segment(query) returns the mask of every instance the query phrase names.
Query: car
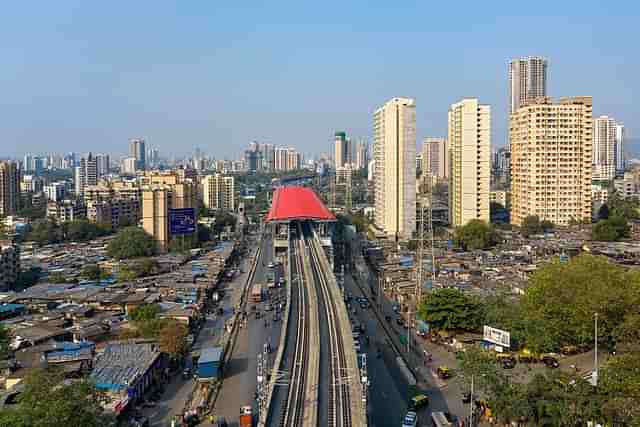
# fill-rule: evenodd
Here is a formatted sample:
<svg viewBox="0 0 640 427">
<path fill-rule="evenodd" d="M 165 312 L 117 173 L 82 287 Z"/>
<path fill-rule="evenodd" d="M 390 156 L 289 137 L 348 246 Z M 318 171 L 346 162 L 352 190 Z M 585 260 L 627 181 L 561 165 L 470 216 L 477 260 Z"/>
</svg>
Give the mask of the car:
<svg viewBox="0 0 640 427">
<path fill-rule="evenodd" d="M 269 262 L 268 264 L 268 268 L 274 268 L 275 266 L 274 262 Z"/>
<path fill-rule="evenodd" d="M 428 406 L 429 401 L 427 396 L 423 394 L 418 394 L 410 399 L 409 404 L 409 408 L 412 410 L 417 410 L 424 407 Z"/>
<path fill-rule="evenodd" d="M 448 367 L 444 366 L 441 366 L 437 368 L 437 374 L 440 379 L 447 379 L 451 377 L 451 373 Z"/>
<path fill-rule="evenodd" d="M 415 427 L 417 426 L 418 418 L 416 412 L 413 411 L 409 411 L 405 416 L 402 423 L 402 427 Z"/>
<path fill-rule="evenodd" d="M 464 392 L 462 395 L 462 403 L 467 404 L 471 402 L 471 393 L 469 392 Z"/>
<path fill-rule="evenodd" d="M 361 352 L 361 347 L 360 342 L 356 340 L 355 342 L 354 340 L 354 347 L 356 352 L 359 353 Z"/>
<path fill-rule="evenodd" d="M 551 368 L 559 368 L 559 364 L 558 360 L 555 357 L 547 355 L 542 357 L 541 361 L 545 364 L 546 367 Z"/>
<path fill-rule="evenodd" d="M 356 340 L 358 339 L 360 335 L 359 331 L 354 331 L 353 333 L 352 331 L 352 335 L 355 341 Z"/>
<path fill-rule="evenodd" d="M 392 321 L 392 317 L 388 315 L 385 315 L 385 319 L 387 322 L 391 322 Z"/>
<path fill-rule="evenodd" d="M 400 326 L 404 326 L 404 322 L 402 318 L 403 317 L 398 317 L 396 320 L 397 325 Z"/>
</svg>

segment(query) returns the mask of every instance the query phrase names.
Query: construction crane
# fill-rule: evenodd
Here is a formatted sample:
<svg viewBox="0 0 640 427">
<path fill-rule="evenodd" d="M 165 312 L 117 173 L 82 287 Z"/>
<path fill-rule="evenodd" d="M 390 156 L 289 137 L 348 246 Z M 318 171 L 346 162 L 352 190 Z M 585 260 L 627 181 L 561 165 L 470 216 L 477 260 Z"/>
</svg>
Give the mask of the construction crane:
<svg viewBox="0 0 640 427">
<path fill-rule="evenodd" d="M 432 176 L 428 173 L 424 173 L 421 179 L 421 184 L 419 189 L 420 223 L 418 231 L 418 243 L 416 260 L 417 266 L 415 295 L 416 301 L 416 305 L 419 305 L 422 298 L 422 291 L 425 277 L 424 266 L 424 261 L 425 257 L 430 256 L 431 260 L 431 280 L 433 284 L 435 280 L 435 264 L 434 241 L 433 225 L 432 206 Z"/>
</svg>

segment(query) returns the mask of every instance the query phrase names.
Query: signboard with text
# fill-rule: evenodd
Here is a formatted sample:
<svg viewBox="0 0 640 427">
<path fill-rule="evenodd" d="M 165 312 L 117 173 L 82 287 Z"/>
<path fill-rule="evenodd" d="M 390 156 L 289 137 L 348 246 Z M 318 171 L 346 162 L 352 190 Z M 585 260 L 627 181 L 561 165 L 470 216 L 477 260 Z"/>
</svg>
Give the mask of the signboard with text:
<svg viewBox="0 0 640 427">
<path fill-rule="evenodd" d="M 484 329 L 483 340 L 506 348 L 510 348 L 510 334 L 509 332 L 487 326 L 485 324 Z"/>
<path fill-rule="evenodd" d="M 181 209 L 170 209 L 170 233 L 173 235 L 182 235 L 195 233 L 196 229 L 196 225 L 195 208 L 183 208 Z"/>
</svg>

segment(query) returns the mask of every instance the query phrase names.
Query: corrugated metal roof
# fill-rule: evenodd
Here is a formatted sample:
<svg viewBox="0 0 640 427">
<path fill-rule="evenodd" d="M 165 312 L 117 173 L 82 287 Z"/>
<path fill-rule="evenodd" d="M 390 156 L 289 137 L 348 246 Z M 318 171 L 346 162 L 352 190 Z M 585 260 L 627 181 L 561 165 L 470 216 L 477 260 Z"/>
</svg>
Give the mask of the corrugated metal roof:
<svg viewBox="0 0 640 427">
<path fill-rule="evenodd" d="M 304 187 L 287 186 L 278 188 L 274 194 L 271 208 L 266 219 L 268 221 L 286 221 L 300 219 L 335 221 L 335 217 L 326 207 L 317 195 L 312 189 Z"/>
</svg>

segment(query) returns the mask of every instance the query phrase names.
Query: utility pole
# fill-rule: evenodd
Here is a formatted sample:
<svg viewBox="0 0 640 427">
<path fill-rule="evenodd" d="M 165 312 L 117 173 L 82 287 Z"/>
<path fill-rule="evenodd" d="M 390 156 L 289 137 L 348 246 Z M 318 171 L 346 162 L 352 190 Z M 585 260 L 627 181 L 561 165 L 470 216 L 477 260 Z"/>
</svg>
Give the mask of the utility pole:
<svg viewBox="0 0 640 427">
<path fill-rule="evenodd" d="M 471 378 L 470 399 L 470 412 L 469 423 L 469 427 L 473 427 L 473 419 L 474 399 L 474 376 L 472 373 Z"/>
<path fill-rule="evenodd" d="M 594 336 L 595 346 L 594 344 L 595 349 L 594 354 L 594 370 L 592 376 L 592 385 L 597 387 L 598 379 L 598 312 L 595 313 L 595 318 L 594 323 L 595 321 L 594 330 L 595 328 Z"/>
</svg>

